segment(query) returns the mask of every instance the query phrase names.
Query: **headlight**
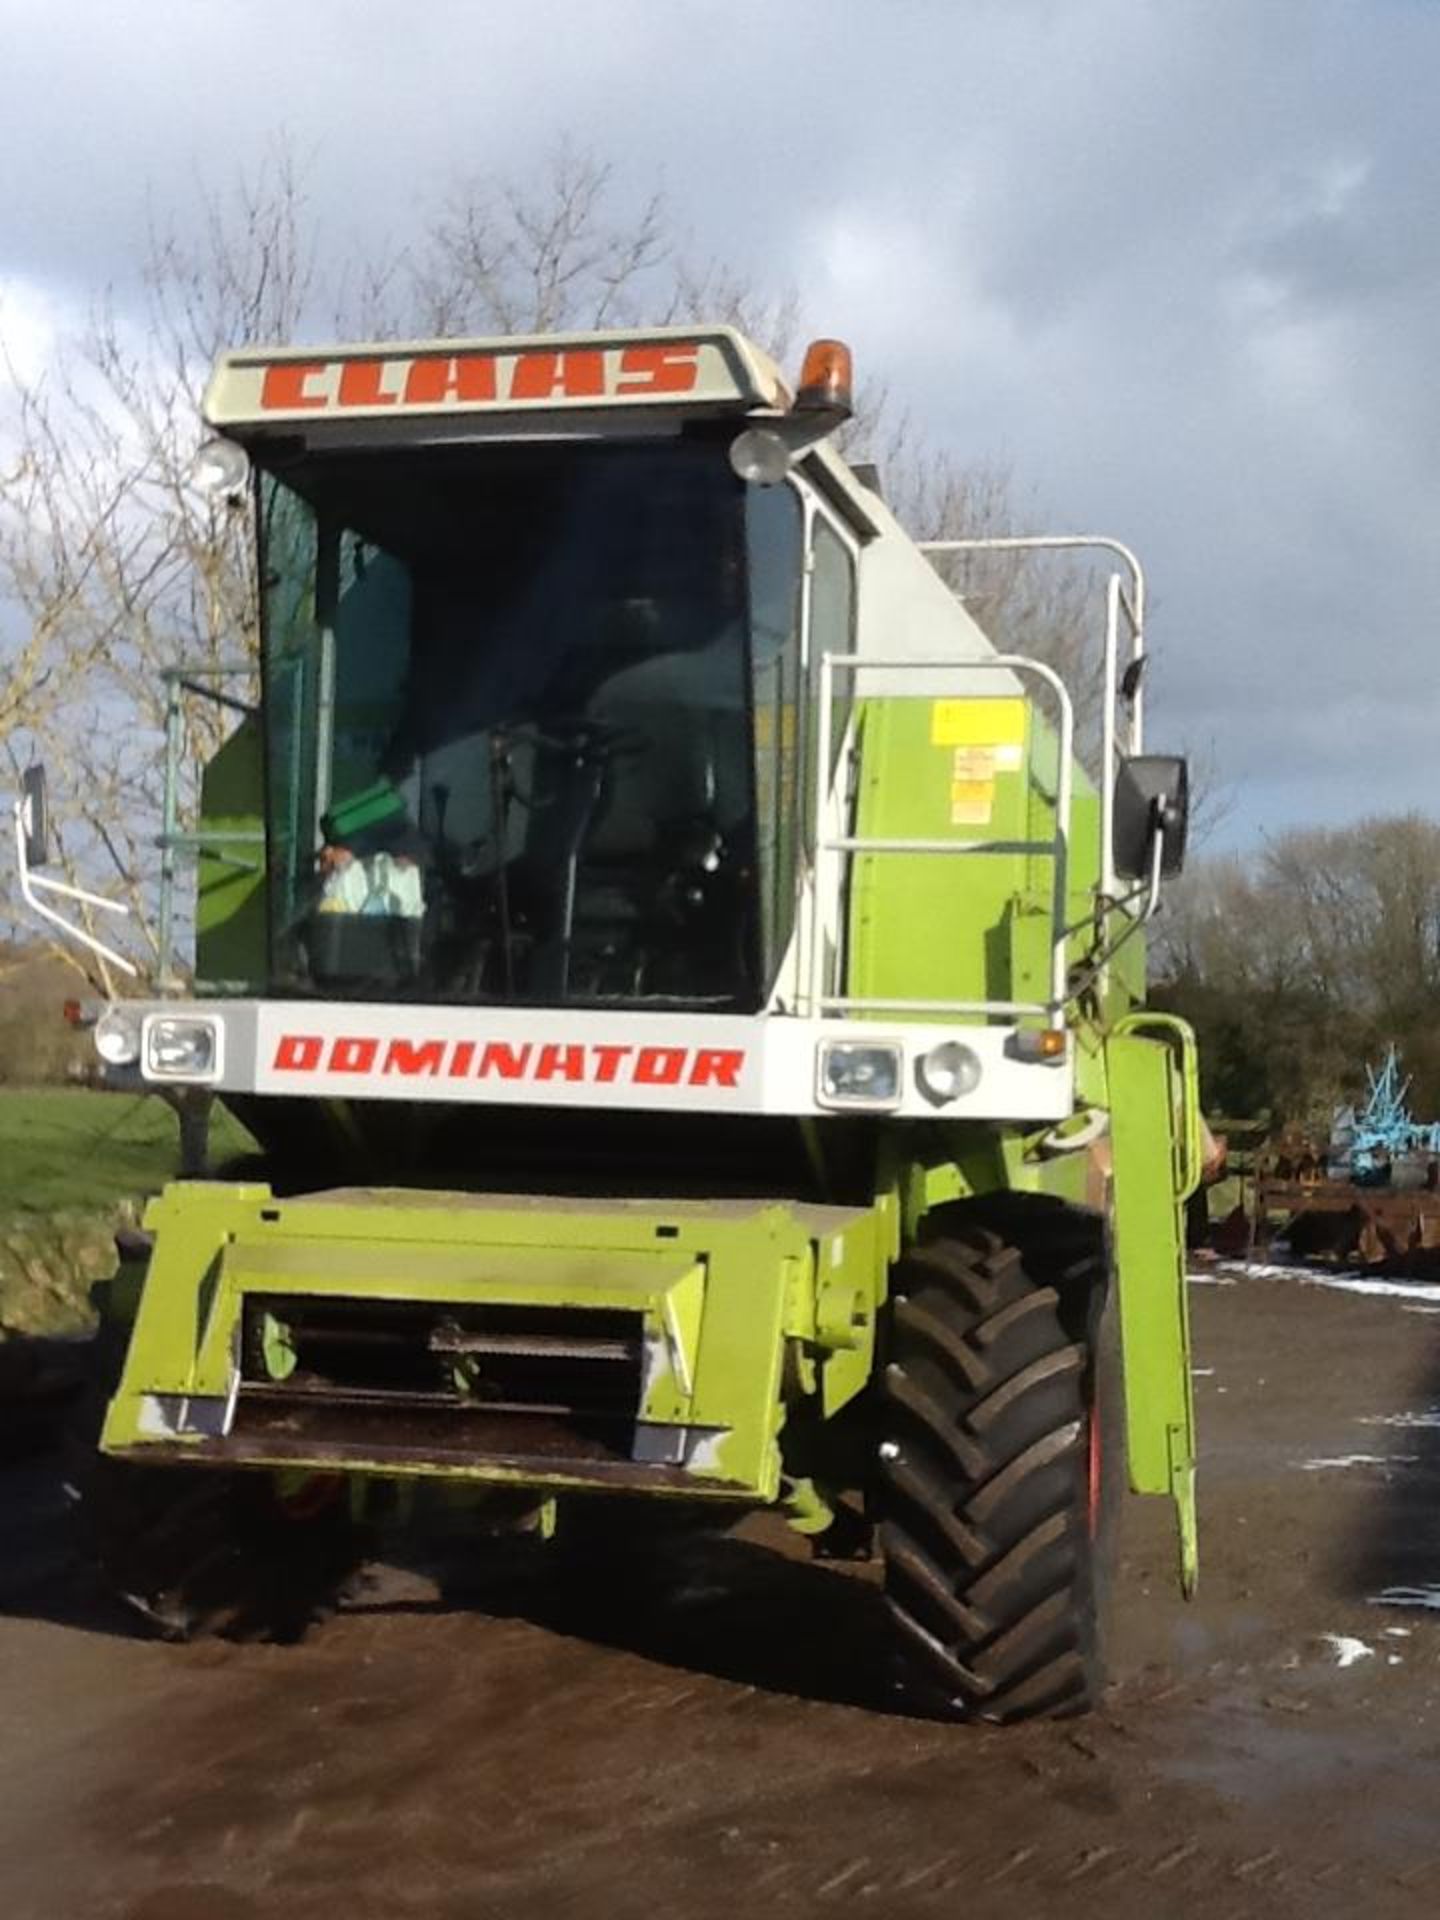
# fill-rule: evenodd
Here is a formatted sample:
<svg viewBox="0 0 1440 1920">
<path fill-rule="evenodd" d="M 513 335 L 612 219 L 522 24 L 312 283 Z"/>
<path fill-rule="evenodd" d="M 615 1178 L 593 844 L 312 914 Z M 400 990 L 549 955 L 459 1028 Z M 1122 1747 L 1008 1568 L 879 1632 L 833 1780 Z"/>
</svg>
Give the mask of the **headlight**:
<svg viewBox="0 0 1440 1920">
<path fill-rule="evenodd" d="M 190 477 L 193 485 L 204 494 L 220 498 L 238 498 L 245 489 L 250 467 L 249 457 L 239 444 L 220 438 L 211 438 L 202 443 L 191 462 Z"/>
<path fill-rule="evenodd" d="M 152 1079 L 187 1081 L 209 1081 L 218 1077 L 221 1063 L 221 1029 L 218 1021 L 208 1017 L 186 1016 L 150 1016 L 145 1025 L 145 1074 Z"/>
<path fill-rule="evenodd" d="M 793 465 L 793 455 L 780 434 L 769 428 L 754 427 L 743 431 L 732 441 L 729 451 L 730 464 L 738 477 L 749 484 L 770 488 L 783 481 Z"/>
<path fill-rule="evenodd" d="M 979 1057 L 972 1048 L 958 1041 L 950 1040 L 938 1044 L 923 1055 L 917 1065 L 917 1075 L 922 1092 L 935 1104 L 945 1104 L 974 1091 L 982 1077 L 982 1065 Z"/>
<path fill-rule="evenodd" d="M 893 1108 L 900 1103 L 902 1049 L 898 1043 L 858 1043 L 829 1041 L 821 1043 L 818 1052 L 818 1099 L 824 1105 L 874 1109 Z"/>
<path fill-rule="evenodd" d="M 139 1014 L 123 1007 L 111 1006 L 99 1017 L 94 1029 L 94 1043 L 101 1060 L 111 1066 L 133 1065 L 139 1058 L 141 1049 L 141 1018 Z"/>
</svg>

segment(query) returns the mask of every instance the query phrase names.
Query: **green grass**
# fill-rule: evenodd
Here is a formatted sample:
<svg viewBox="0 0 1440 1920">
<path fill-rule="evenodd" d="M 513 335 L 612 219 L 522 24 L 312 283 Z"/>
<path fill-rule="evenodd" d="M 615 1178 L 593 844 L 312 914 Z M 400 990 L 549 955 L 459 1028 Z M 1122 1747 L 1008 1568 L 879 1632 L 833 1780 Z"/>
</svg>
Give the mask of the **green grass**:
<svg viewBox="0 0 1440 1920">
<path fill-rule="evenodd" d="M 175 1176 L 178 1163 L 178 1126 L 175 1113 L 158 1098 L 74 1089 L 0 1090 L 0 1220 L 68 1212 L 111 1214 L 123 1204 L 147 1198 Z M 212 1163 L 217 1164 L 235 1154 L 254 1150 L 252 1138 L 226 1113 L 217 1106 L 211 1135 Z"/>
<path fill-rule="evenodd" d="M 157 1098 L 68 1089 L 21 1091 L 0 1089 L 0 1337 L 80 1331 L 92 1318 L 88 1295 L 90 1284 L 113 1270 L 112 1233 L 122 1219 L 138 1220 L 145 1199 L 177 1174 L 179 1125 L 171 1109 Z M 229 1115 L 216 1108 L 211 1133 L 212 1165 L 253 1149 L 253 1140 Z"/>
</svg>

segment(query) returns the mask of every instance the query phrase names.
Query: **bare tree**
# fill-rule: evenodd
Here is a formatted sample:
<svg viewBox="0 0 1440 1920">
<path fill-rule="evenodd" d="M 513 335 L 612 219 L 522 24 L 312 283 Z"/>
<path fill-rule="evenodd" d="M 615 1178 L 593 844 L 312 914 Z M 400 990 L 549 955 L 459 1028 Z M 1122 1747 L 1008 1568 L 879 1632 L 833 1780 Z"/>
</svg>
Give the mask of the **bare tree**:
<svg viewBox="0 0 1440 1920">
<path fill-rule="evenodd" d="M 0 697 L 0 742 L 13 773 L 29 756 L 43 756 L 55 772 L 57 842 L 66 869 L 105 883 L 133 908 L 131 943 L 148 964 L 155 958 L 145 881 L 160 813 L 167 668 L 182 662 L 206 669 L 255 658 L 256 596 L 252 556 L 240 516 L 193 486 L 190 471 L 199 438 L 197 398 L 215 354 L 226 340 L 288 339 L 301 321 L 312 278 L 301 199 L 289 154 L 284 149 L 229 199 L 207 199 L 200 237 L 191 247 L 154 228 L 136 316 L 105 299 L 37 381 L 15 380 L 12 414 L 0 430 L 14 451 L 0 482 L 0 597 L 12 641 L 0 640 L 6 690 Z M 193 700 L 182 708 L 181 767 L 189 776 L 220 742 L 222 710 Z"/>
<path fill-rule="evenodd" d="M 1213 1075 L 1222 1067 L 1230 1081 L 1216 1094 L 1233 1112 L 1251 1106 L 1270 1106 L 1289 1118 L 1322 1128 L 1336 1102 L 1364 1092 L 1364 1065 L 1392 1040 L 1401 1044 L 1426 1115 L 1440 1113 L 1440 1046 L 1433 1013 L 1440 996 L 1440 824 L 1413 815 L 1362 821 L 1343 828 L 1291 828 L 1249 855 L 1202 861 L 1173 887 L 1157 931 L 1157 958 L 1175 1005 L 1196 1019 Z"/>
<path fill-rule="evenodd" d="M 651 305 L 663 295 L 663 271 L 672 251 L 663 201 L 654 194 L 632 212 L 612 212 L 613 172 L 610 165 L 562 143 L 535 179 L 522 182 L 467 174 L 453 184 L 443 211 L 408 263 L 409 319 L 422 337 L 544 332 L 642 323 L 648 294 Z"/>
</svg>

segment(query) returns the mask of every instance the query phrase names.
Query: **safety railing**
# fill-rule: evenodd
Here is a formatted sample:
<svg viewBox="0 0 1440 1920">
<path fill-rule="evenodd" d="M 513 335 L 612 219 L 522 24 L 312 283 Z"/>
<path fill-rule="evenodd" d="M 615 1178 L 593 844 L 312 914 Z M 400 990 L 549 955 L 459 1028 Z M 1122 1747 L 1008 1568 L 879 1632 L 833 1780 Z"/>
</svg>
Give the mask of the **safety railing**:
<svg viewBox="0 0 1440 1920">
<path fill-rule="evenodd" d="M 1114 789 L 1121 758 L 1142 753 L 1144 735 L 1146 582 L 1138 557 L 1125 543 L 1107 536 L 1067 534 L 1057 535 L 983 537 L 921 542 L 921 551 L 933 557 L 974 553 L 1091 551 L 1110 554 L 1122 562 L 1122 571 L 1110 573 L 1107 582 L 1100 782 L 1101 834 L 1101 890 L 1114 903 L 1120 894 L 1114 862 Z"/>
<path fill-rule="evenodd" d="M 998 671 L 1034 676 L 1053 692 L 1058 710 L 1058 760 L 1054 807 L 1055 831 L 1050 839 L 884 837 L 826 833 L 823 826 L 830 803 L 830 756 L 824 750 L 816 754 L 814 801 L 818 826 L 809 908 L 808 1001 L 811 1014 L 893 1013 L 1002 1018 L 1042 1017 L 1052 1028 L 1063 1029 L 1067 987 L 1067 881 L 1074 769 L 1074 709 L 1067 687 L 1052 667 L 1021 655 L 999 654 L 962 661 L 950 658 L 878 659 L 872 655 L 824 653 L 819 664 L 817 739 L 830 740 L 835 698 L 835 674 L 870 670 L 952 677 Z M 1038 856 L 1052 861 L 1050 993 L 1045 1001 L 878 998 L 827 992 L 825 925 L 825 902 L 833 902 L 838 916 L 834 955 L 843 954 L 843 930 L 838 923 L 848 896 L 846 863 L 858 855 L 964 857 L 998 855 Z"/>
</svg>

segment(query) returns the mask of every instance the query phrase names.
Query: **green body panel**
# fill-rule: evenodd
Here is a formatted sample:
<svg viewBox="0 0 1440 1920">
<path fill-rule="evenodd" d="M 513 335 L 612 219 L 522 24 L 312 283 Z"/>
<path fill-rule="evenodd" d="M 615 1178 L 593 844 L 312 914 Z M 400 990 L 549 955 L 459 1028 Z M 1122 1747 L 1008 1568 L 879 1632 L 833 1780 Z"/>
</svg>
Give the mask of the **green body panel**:
<svg viewBox="0 0 1440 1920">
<path fill-rule="evenodd" d="M 1119 1024 L 1108 1043 L 1114 1192 L 1114 1227 L 1123 1343 L 1129 1472 L 1135 1491 L 1169 1495 L 1175 1502 L 1180 1535 L 1182 1587 L 1189 1594 L 1198 1576 L 1193 1402 L 1189 1355 L 1183 1203 L 1200 1181 L 1198 1082 L 1193 1037 L 1182 1022 L 1153 1014 L 1137 1014 Z"/>
<path fill-rule="evenodd" d="M 477 1198 L 460 1194 L 365 1190 L 277 1202 L 266 1187 L 199 1183 L 171 1186 L 146 1212 L 156 1243 L 122 1378 L 105 1423 L 103 1446 L 111 1453 L 176 1455 L 254 1465 L 283 1463 L 270 1444 L 236 1429 L 217 1447 L 218 1412 L 235 1396 L 242 1321 L 247 1301 L 265 1310 L 263 1348 L 273 1379 L 288 1377 L 282 1300 L 532 1307 L 576 1314 L 620 1310 L 641 1316 L 647 1357 L 638 1420 L 687 1440 L 683 1474 L 654 1474 L 654 1491 L 771 1501 L 780 1493 L 779 1433 L 786 1413 L 781 1377 L 788 1353 L 827 1413 L 837 1411 L 868 1379 L 889 1253 L 884 1209 L 792 1208 L 757 1202 L 712 1205 Z M 351 1470 L 447 1475 L 548 1486 L 606 1484 L 581 1462 L 517 1464 L 478 1450 L 466 1460 L 346 1456 Z M 283 1465 L 334 1466 L 333 1456 L 291 1448 Z"/>
<path fill-rule="evenodd" d="M 263 741 L 258 717 L 248 716 L 204 768 L 201 786 L 196 912 L 196 974 L 209 991 L 259 991 L 265 979 L 267 935 L 263 809 Z M 207 834 L 251 836 L 247 844 L 207 841 Z"/>
<path fill-rule="evenodd" d="M 968 854 L 858 854 L 853 865 L 847 992 L 861 998 L 1044 1000 L 1049 996 L 1055 862 L 1045 854 L 1000 852 Z M 865 701 L 859 719 L 859 756 L 855 832 L 864 838 L 1048 843 L 1055 834 L 1056 737 L 1027 700 L 1008 698 L 958 701 L 887 697 Z M 1098 874 L 1099 798 L 1077 766 L 1066 877 L 1067 923 L 1085 922 Z M 1018 739 L 956 745 L 954 734 L 1017 733 Z M 986 709 L 1007 716 L 986 726 Z"/>
</svg>

